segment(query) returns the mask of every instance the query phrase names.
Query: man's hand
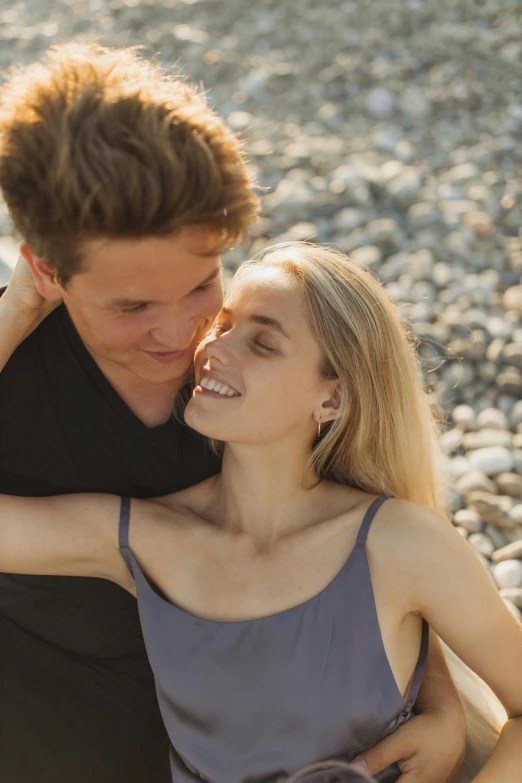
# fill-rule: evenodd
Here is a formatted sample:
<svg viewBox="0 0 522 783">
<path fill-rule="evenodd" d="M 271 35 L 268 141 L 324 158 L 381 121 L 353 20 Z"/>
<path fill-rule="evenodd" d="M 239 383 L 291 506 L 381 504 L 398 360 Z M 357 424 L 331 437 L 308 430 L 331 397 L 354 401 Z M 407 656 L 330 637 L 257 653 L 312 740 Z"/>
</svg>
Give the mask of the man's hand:
<svg viewBox="0 0 522 783">
<path fill-rule="evenodd" d="M 423 713 L 412 718 L 369 750 L 356 757 L 367 762 L 367 774 L 374 775 L 393 763 L 397 763 L 402 773 L 398 783 L 450 783 L 460 768 L 465 753 L 465 725 L 460 718 L 450 711 L 427 708 Z"/>
</svg>

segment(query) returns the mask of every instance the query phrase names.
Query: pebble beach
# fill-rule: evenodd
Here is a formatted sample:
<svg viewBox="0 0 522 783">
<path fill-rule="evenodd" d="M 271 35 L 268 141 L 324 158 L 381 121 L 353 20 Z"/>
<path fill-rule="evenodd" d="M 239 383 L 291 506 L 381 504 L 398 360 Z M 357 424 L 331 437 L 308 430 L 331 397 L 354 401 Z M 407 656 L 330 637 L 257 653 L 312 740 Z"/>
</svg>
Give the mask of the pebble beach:
<svg viewBox="0 0 522 783">
<path fill-rule="evenodd" d="M 292 3 L 276 0 L 8 0 L 0 8 L 0 80 L 10 66 L 32 62 L 54 43 L 95 40 L 107 46 L 141 46 L 144 56 L 181 71 L 208 93 L 208 101 L 245 141 L 250 166 L 263 192 L 263 216 L 244 245 L 224 256 L 225 277 L 229 280 L 240 262 L 270 244 L 293 239 L 332 243 L 380 279 L 416 338 L 426 384 L 445 423 L 440 439 L 449 483 L 447 502 L 454 523 L 487 569 L 511 611 L 522 621 L 522 12 L 518 0 L 346 0 L 300 0 Z M 17 256 L 17 240 L 4 207 L 0 204 L 0 284 L 5 284 Z"/>
</svg>

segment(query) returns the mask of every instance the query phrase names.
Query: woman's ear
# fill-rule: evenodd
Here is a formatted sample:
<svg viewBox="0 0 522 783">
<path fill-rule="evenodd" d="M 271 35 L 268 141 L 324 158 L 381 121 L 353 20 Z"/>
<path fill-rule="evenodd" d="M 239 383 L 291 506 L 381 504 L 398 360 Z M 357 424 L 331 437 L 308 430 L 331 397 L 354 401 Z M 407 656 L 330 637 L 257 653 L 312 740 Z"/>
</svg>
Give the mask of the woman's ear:
<svg viewBox="0 0 522 783">
<path fill-rule="evenodd" d="M 335 381 L 330 390 L 330 392 L 326 399 L 325 398 L 315 412 L 314 417 L 318 423 L 324 424 L 325 423 L 337 419 L 341 414 L 341 396 L 339 388 L 339 382 Z"/>
<path fill-rule="evenodd" d="M 45 299 L 52 301 L 57 301 L 63 298 L 62 288 L 58 282 L 56 272 L 48 267 L 42 259 L 33 253 L 33 252 L 26 243 L 22 243 L 20 247 L 20 253 L 29 265 L 32 274 L 39 294 Z"/>
</svg>

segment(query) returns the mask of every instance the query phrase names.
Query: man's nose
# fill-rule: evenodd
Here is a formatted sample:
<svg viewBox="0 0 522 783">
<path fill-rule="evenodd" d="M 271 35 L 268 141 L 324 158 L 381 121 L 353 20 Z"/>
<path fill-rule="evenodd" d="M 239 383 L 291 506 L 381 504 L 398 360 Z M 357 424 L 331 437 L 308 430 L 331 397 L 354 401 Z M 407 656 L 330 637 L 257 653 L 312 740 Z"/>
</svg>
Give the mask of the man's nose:
<svg viewBox="0 0 522 783">
<path fill-rule="evenodd" d="M 150 333 L 154 340 L 158 343 L 173 350 L 179 350 L 187 348 L 192 341 L 197 329 L 196 325 L 195 318 L 178 312 L 177 314 L 172 314 L 166 315 L 151 329 Z"/>
</svg>

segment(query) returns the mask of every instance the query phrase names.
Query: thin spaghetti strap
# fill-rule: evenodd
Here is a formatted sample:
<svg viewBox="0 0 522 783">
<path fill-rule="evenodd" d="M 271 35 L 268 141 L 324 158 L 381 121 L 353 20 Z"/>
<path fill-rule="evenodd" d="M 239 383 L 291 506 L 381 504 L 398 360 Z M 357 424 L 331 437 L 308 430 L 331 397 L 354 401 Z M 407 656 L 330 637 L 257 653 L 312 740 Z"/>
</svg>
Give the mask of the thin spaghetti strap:
<svg viewBox="0 0 522 783">
<path fill-rule="evenodd" d="M 129 497 L 122 496 L 120 506 L 119 529 L 119 548 L 123 558 L 131 574 L 133 573 L 131 560 L 130 557 L 130 551 L 128 548 L 128 540 L 131 502 Z"/>
<path fill-rule="evenodd" d="M 411 683 L 406 702 L 412 708 L 417 698 L 417 697 L 425 670 L 427 660 L 429 645 L 429 624 L 423 617 L 422 628 L 421 645 L 419 655 Z"/>
<path fill-rule="evenodd" d="M 374 500 L 369 507 L 366 512 L 360 527 L 356 542 L 356 546 L 364 545 L 366 540 L 371 523 L 376 513 L 383 503 L 388 499 L 389 495 L 382 495 Z"/>
</svg>

